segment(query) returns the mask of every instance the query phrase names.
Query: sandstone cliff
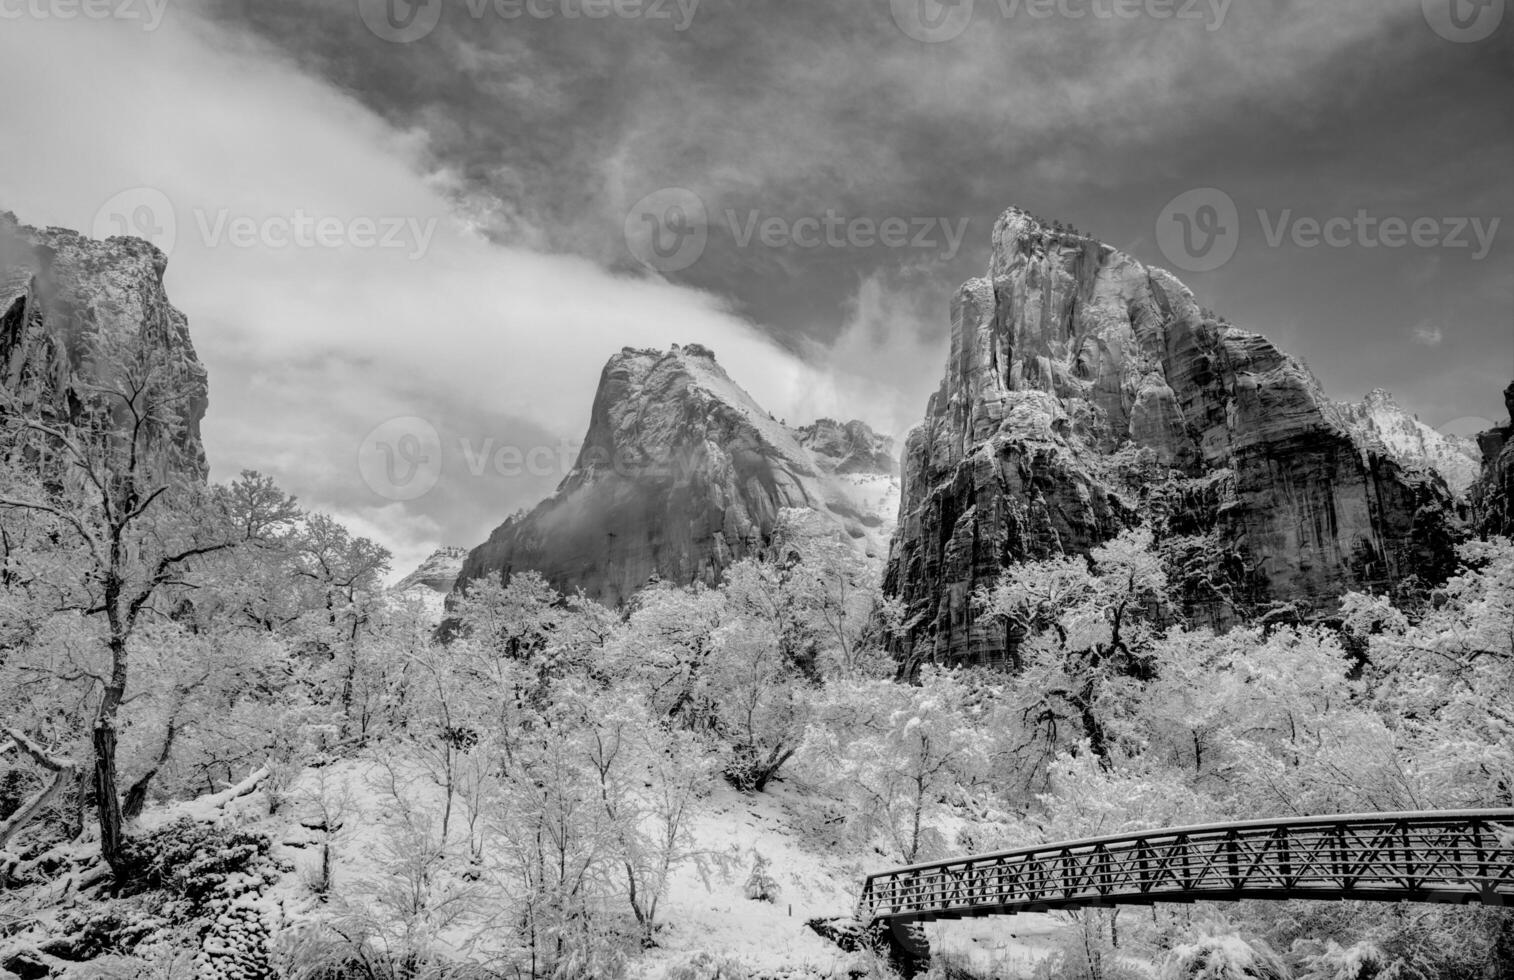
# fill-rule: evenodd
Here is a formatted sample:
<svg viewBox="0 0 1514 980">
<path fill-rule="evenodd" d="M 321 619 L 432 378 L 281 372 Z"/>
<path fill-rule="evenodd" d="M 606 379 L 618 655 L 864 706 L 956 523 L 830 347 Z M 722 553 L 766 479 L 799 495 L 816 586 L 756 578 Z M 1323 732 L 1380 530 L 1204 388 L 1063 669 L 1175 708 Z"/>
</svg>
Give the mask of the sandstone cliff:
<svg viewBox="0 0 1514 980">
<path fill-rule="evenodd" d="M 1479 441 L 1484 460 L 1483 472 L 1472 492 L 1473 508 L 1478 527 L 1484 534 L 1514 536 L 1514 382 L 1504 392 L 1506 406 L 1511 417 L 1510 422 L 1481 435 Z"/>
<path fill-rule="evenodd" d="M 892 526 L 870 506 L 882 483 L 890 483 L 894 462 L 880 458 L 890 444 L 858 423 L 823 422 L 797 433 L 776 421 L 725 373 L 708 349 L 692 344 L 666 352 L 628 348 L 611 358 L 601 376 L 586 437 L 574 467 L 551 498 L 500 526 L 464 563 L 458 587 L 475 578 L 535 569 L 564 593 L 579 589 L 611 607 L 621 605 L 652 580 L 715 584 L 729 565 L 765 547 L 781 509 L 806 507 L 828 518 L 851 542 L 882 560 Z"/>
<path fill-rule="evenodd" d="M 829 419 L 821 419 L 796 431 L 799 443 L 811 452 L 824 467 L 837 474 L 865 476 L 892 476 L 897 473 L 898 461 L 894 439 L 873 432 L 864 422 L 856 420 L 844 423 Z"/>
<path fill-rule="evenodd" d="M 1361 440 L 1371 441 L 1406 467 L 1434 470 L 1443 478 L 1450 489 L 1459 496 L 1467 494 L 1480 477 L 1482 456 L 1474 439 L 1445 435 L 1415 418 L 1399 406 L 1389 392 L 1379 389 L 1368 394 L 1362 403 L 1340 405 L 1342 412 Z"/>
<path fill-rule="evenodd" d="M 401 600 L 417 602 L 425 609 L 434 622 L 440 623 L 444 614 L 445 599 L 454 588 L 468 554 L 468 549 L 459 547 L 441 547 L 413 571 L 390 588 L 390 594 Z"/>
<path fill-rule="evenodd" d="M 173 389 L 187 395 L 180 407 L 181 420 L 168 439 L 174 466 L 203 479 L 207 470 L 199 429 L 208 403 L 206 372 L 196 356 L 184 315 L 169 303 L 162 282 L 167 260 L 163 253 L 145 241 L 120 236 L 100 242 L 60 228 L 37 229 L 19 225 L 11 214 L 0 212 L 0 395 L 0 413 L 21 412 L 70 429 L 88 430 L 103 423 L 91 414 L 100 401 L 90 391 L 112 368 L 99 362 L 103 350 L 153 357 Z"/>
<path fill-rule="evenodd" d="M 1012 562 L 1087 550 L 1149 516 L 1150 490 L 1165 485 L 1173 530 L 1205 536 L 1235 582 L 1233 598 L 1193 611 L 1224 624 L 1228 602 L 1291 603 L 1301 616 L 1325 607 L 1345 589 L 1386 589 L 1417 573 L 1431 578 L 1447 571 L 1452 536 L 1451 497 L 1442 478 L 1425 468 L 1407 468 L 1377 441 L 1361 437 L 1304 366 L 1258 335 L 1239 330 L 1203 311 L 1181 281 L 1093 239 L 1052 228 L 1014 208 L 996 222 L 989 274 L 963 285 L 953 303 L 951 345 L 945 378 L 904 448 L 903 501 L 886 579 L 888 593 L 904 598 L 914 626 L 904 646 L 916 658 L 948 662 L 997 662 L 1011 645 L 1001 626 L 977 618 L 970 596 Z M 1125 479 L 1132 467 L 1145 468 L 1142 480 Z"/>
</svg>

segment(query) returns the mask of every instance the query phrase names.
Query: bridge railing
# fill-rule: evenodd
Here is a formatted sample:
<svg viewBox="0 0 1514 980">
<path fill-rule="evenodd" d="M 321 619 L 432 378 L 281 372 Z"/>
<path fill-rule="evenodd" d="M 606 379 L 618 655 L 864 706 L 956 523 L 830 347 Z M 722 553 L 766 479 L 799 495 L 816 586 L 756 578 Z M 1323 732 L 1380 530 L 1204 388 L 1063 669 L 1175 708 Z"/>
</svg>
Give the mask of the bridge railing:
<svg viewBox="0 0 1514 980">
<path fill-rule="evenodd" d="M 1111 905 L 1216 900 L 1304 898 L 1514 904 L 1514 809 L 1342 815 L 1253 821 L 1145 831 L 923 864 L 874 874 L 866 880 L 858 911 L 858 919 L 927 920 Z"/>
</svg>

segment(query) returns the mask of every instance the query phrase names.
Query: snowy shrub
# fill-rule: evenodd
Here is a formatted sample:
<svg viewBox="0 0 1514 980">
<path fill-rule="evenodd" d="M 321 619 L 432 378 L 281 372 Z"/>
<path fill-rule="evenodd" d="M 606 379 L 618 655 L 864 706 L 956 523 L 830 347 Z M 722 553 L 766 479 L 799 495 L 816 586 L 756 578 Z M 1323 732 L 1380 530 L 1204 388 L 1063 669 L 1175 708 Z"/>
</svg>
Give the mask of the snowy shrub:
<svg viewBox="0 0 1514 980">
<path fill-rule="evenodd" d="M 138 955 L 129 956 L 110 954 L 69 967 L 62 975 L 67 980 L 190 980 L 196 976 L 193 956 L 185 952 L 164 949 L 146 956 Z"/>
<path fill-rule="evenodd" d="M 333 847 L 328 843 L 322 843 L 315 859 L 300 866 L 299 876 L 301 884 L 314 896 L 323 900 L 330 894 L 332 882 L 333 858 Z"/>
<path fill-rule="evenodd" d="M 281 932 L 274 945 L 274 971 L 268 975 L 294 980 L 438 980 L 491 980 L 502 975 L 487 970 L 474 963 L 386 948 L 382 937 L 362 931 L 362 925 L 349 920 L 330 923 L 311 923 Z"/>
<path fill-rule="evenodd" d="M 1056 951 L 1050 956 L 1038 962 L 1031 976 L 1036 980 L 1152 980 L 1152 974 L 1140 966 L 1113 942 L 1107 931 L 1107 919 L 1099 914 L 1081 913 L 1074 928 L 1063 933 Z"/>
<path fill-rule="evenodd" d="M 669 968 L 666 974 L 666 980 L 747 980 L 751 975 L 751 971 L 738 960 L 702 951 Z"/>
<path fill-rule="evenodd" d="M 759 853 L 754 852 L 755 857 L 753 867 L 745 885 L 745 896 L 751 900 L 775 903 L 779 900 L 781 889 L 777 882 L 768 871 L 769 861 Z"/>
<path fill-rule="evenodd" d="M 165 922 L 142 907 L 140 900 L 117 900 L 98 905 L 85 905 L 65 918 L 60 924 L 58 945 L 66 944 L 66 950 L 49 948 L 49 951 L 75 961 L 92 960 L 102 956 L 133 953 L 139 945 L 158 936 L 168 926 Z"/>
<path fill-rule="evenodd" d="M 164 907 L 172 919 L 204 918 L 213 911 L 214 902 L 259 889 L 277 878 L 277 871 L 269 857 L 270 840 L 264 835 L 226 830 L 184 818 L 127 842 L 129 860 L 137 872 L 131 876 L 138 888 L 161 889 L 174 897 Z"/>
<path fill-rule="evenodd" d="M 1236 934 L 1204 936 L 1194 942 L 1176 947 L 1169 958 L 1164 975 L 1165 980 L 1290 980 L 1292 975 L 1281 959 L 1264 944 L 1248 942 Z"/>
<path fill-rule="evenodd" d="M 1362 942 L 1344 948 L 1334 941 L 1327 941 L 1323 948 L 1306 955 L 1299 972 L 1299 980 L 1393 980 L 1401 975 L 1401 967 L 1373 942 Z"/>
</svg>

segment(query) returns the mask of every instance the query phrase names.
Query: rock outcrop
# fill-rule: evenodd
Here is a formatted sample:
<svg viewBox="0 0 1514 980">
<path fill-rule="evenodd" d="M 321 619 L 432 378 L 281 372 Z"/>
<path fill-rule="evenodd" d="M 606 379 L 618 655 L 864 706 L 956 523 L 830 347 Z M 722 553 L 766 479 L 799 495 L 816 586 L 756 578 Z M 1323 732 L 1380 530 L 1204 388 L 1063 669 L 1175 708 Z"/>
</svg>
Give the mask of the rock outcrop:
<svg viewBox="0 0 1514 980">
<path fill-rule="evenodd" d="M 895 476 L 898 470 L 897 450 L 893 439 L 875 432 L 863 422 L 858 420 L 842 423 L 829 419 L 821 419 L 808 426 L 801 427 L 796 433 L 799 443 L 813 454 L 821 464 L 832 472 L 843 475 L 872 476 Z"/>
<path fill-rule="evenodd" d="M 708 349 L 693 343 L 667 352 L 627 348 L 610 359 L 601 376 L 586 436 L 574 467 L 550 499 L 505 523 L 467 557 L 458 586 L 480 577 L 535 569 L 562 592 L 579 590 L 611 607 L 620 606 L 651 581 L 716 584 L 728 566 L 765 548 L 783 508 L 807 508 L 828 518 L 847 539 L 882 560 L 891 524 L 870 508 L 867 495 L 879 478 L 866 472 L 894 466 L 878 458 L 888 444 L 860 424 L 821 423 L 796 433 L 774 419 L 726 374 Z"/>
<path fill-rule="evenodd" d="M 1177 519 L 1186 534 L 1207 535 L 1213 551 L 1237 570 L 1239 601 L 1291 604 L 1301 616 L 1327 608 L 1342 591 L 1387 589 L 1416 574 L 1432 578 L 1448 571 L 1455 528 L 1452 497 L 1441 477 L 1421 467 L 1408 468 L 1376 441 L 1362 438 L 1301 362 L 1203 310 L 1178 279 L 1088 237 L 1050 227 L 1014 208 L 996 222 L 989 275 L 965 284 L 954 298 L 950 355 L 944 379 L 903 451 L 903 501 L 884 588 L 905 601 L 912 625 L 903 652 L 921 661 L 1000 662 L 1012 643 L 1001 625 L 978 618 L 971 597 L 1011 563 L 1088 550 L 1144 519 L 1142 496 L 1153 484 L 1121 478 L 1133 465 L 1156 469 L 1187 510 Z M 1223 625 L 1225 608 L 1196 610 Z"/>
<path fill-rule="evenodd" d="M 136 238 L 114 237 L 101 242 L 60 228 L 37 229 L 19 225 L 11 214 L 0 212 L 0 394 L 0 414 L 18 412 L 78 432 L 97 432 L 106 420 L 96 415 L 109 400 L 103 400 L 91 389 L 111 382 L 111 356 L 151 357 L 155 374 L 183 399 L 176 400 L 179 420 L 166 435 L 162 461 L 202 479 L 208 472 L 199 429 L 208 403 L 206 373 L 195 354 L 185 316 L 170 304 L 162 286 L 167 257 L 151 244 Z"/>
<path fill-rule="evenodd" d="M 1360 439 L 1373 442 L 1407 468 L 1431 469 L 1438 473 L 1453 492 L 1459 495 L 1467 494 L 1480 477 L 1482 457 L 1476 441 L 1463 437 L 1446 435 L 1423 423 L 1400 407 L 1389 392 L 1379 389 L 1369 393 L 1361 404 L 1341 404 L 1340 409 Z"/>
<path fill-rule="evenodd" d="M 439 548 L 412 572 L 393 586 L 392 592 L 406 593 L 415 590 L 425 590 L 445 595 L 451 592 L 454 587 L 468 553 L 467 548 L 449 546 Z"/>
<path fill-rule="evenodd" d="M 402 600 L 418 602 L 436 622 L 440 623 L 444 615 L 445 599 L 453 591 L 468 554 L 468 549 L 460 547 L 442 547 L 431 554 L 421 565 L 390 588 L 390 594 Z"/>
<path fill-rule="evenodd" d="M 1472 491 L 1473 510 L 1479 531 L 1487 535 L 1514 536 L 1514 381 L 1504 392 L 1506 406 L 1511 418 L 1505 425 L 1483 433 L 1478 440 L 1484 462 L 1482 474 Z"/>
</svg>

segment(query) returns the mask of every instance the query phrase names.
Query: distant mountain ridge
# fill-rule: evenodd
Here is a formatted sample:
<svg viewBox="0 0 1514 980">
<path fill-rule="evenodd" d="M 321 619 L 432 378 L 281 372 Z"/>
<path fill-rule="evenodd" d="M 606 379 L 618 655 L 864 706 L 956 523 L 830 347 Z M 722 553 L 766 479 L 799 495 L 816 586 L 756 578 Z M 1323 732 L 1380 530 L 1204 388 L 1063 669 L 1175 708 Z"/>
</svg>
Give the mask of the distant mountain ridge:
<svg viewBox="0 0 1514 980">
<path fill-rule="evenodd" d="M 861 423 L 824 420 L 796 431 L 777 421 L 723 370 L 710 350 L 694 343 L 663 351 L 625 348 L 606 363 L 593 403 L 590 424 L 574 467 L 552 496 L 527 513 L 507 521 L 467 557 L 457 585 L 482 577 L 535 569 L 562 592 L 583 591 L 615 608 L 652 581 L 717 584 L 726 568 L 766 547 L 781 509 L 802 507 L 821 515 L 862 551 L 884 559 L 898 495 L 891 441 Z"/>
<path fill-rule="evenodd" d="M 1390 392 L 1375 388 L 1360 404 L 1342 404 L 1340 408 L 1347 421 L 1356 428 L 1359 438 L 1374 441 L 1405 466 L 1428 468 L 1440 474 L 1451 490 L 1460 495 L 1466 495 L 1481 474 L 1481 455 L 1475 439 L 1444 434 L 1420 421 L 1400 407 Z"/>
</svg>

